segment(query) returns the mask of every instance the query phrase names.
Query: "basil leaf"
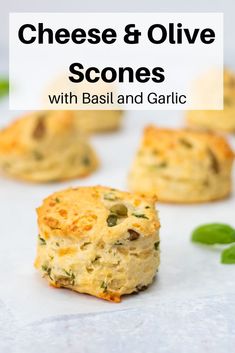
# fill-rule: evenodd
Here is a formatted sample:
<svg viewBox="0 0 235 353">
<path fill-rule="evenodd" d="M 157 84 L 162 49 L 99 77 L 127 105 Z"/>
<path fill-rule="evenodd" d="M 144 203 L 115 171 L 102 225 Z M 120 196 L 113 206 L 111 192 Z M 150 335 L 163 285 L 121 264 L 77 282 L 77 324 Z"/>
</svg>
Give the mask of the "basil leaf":
<svg viewBox="0 0 235 353">
<path fill-rule="evenodd" d="M 192 236 L 192 241 L 210 245 L 217 244 L 227 244 L 235 242 L 235 228 L 234 230 L 231 226 L 224 224 L 217 223 L 213 223 L 211 224 L 206 224 L 198 227 L 193 231 Z"/>
<path fill-rule="evenodd" d="M 9 90 L 9 81 L 6 79 L 0 78 L 0 97 L 2 97 L 8 94 Z"/>
<path fill-rule="evenodd" d="M 226 264 L 235 264 L 235 245 L 233 245 L 228 248 L 224 250 L 223 251 L 221 255 L 221 263 Z"/>
</svg>

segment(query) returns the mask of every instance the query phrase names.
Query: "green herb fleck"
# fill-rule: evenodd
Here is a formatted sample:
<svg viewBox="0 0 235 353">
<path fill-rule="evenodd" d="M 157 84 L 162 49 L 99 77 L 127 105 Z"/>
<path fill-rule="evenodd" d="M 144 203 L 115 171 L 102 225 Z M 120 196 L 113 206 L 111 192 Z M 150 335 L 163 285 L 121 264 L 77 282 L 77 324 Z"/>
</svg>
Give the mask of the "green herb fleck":
<svg viewBox="0 0 235 353">
<path fill-rule="evenodd" d="M 217 244 L 227 244 L 235 242 L 235 231 L 231 226 L 224 224 L 217 223 L 214 223 L 210 224 L 206 224 L 198 227 L 193 231 L 192 236 L 192 241 L 210 245 Z"/>
<path fill-rule="evenodd" d="M 42 269 L 43 271 L 47 271 L 48 270 L 48 266 L 44 264 L 43 266 L 42 264 Z"/>
<path fill-rule="evenodd" d="M 68 271 L 64 269 L 63 270 L 65 273 L 68 278 L 69 276 L 70 283 L 68 284 L 73 285 L 75 284 L 75 274 L 70 270 Z"/>
<path fill-rule="evenodd" d="M 42 267 L 42 269 L 51 280 L 53 280 L 51 276 L 51 269 L 52 268 L 48 267 L 48 265 L 44 264 L 45 265 L 42 265 L 41 269 Z"/>
<path fill-rule="evenodd" d="M 39 161 L 42 160 L 43 160 L 44 157 L 39 151 L 35 150 L 32 152 L 35 159 Z"/>
<path fill-rule="evenodd" d="M 216 156 L 209 147 L 208 149 L 208 155 L 210 159 L 211 167 L 212 171 L 216 174 L 219 174 L 220 170 L 220 164 Z"/>
<path fill-rule="evenodd" d="M 167 162 L 163 161 L 163 162 L 158 163 L 160 164 L 149 165 L 149 168 L 153 170 L 161 168 L 163 168 L 167 167 Z"/>
<path fill-rule="evenodd" d="M 87 247 L 87 246 L 91 244 L 91 242 L 84 242 L 80 247 L 81 250 L 85 250 Z"/>
<path fill-rule="evenodd" d="M 102 282 L 100 287 L 102 288 L 104 293 L 107 292 L 107 287 L 108 287 L 106 283 L 104 281 Z"/>
<path fill-rule="evenodd" d="M 145 206 L 145 209 L 150 209 L 150 206 Z"/>
<path fill-rule="evenodd" d="M 113 244 L 116 246 L 120 246 L 124 244 L 122 242 L 118 240 L 119 241 L 117 241 Z"/>
<path fill-rule="evenodd" d="M 55 199 L 56 203 L 60 203 L 60 199 L 56 197 Z"/>
<path fill-rule="evenodd" d="M 85 166 L 89 166 L 90 164 L 90 158 L 87 156 L 85 156 L 82 161 L 82 162 Z"/>
<path fill-rule="evenodd" d="M 221 263 L 224 264 L 235 264 L 235 245 L 233 245 L 228 248 L 224 250 L 223 251 L 221 255 Z"/>
<path fill-rule="evenodd" d="M 59 242 L 56 242 L 56 246 L 59 247 L 60 246 Z"/>
<path fill-rule="evenodd" d="M 158 241 L 154 243 L 154 248 L 155 250 L 159 250 L 160 241 Z"/>
<path fill-rule="evenodd" d="M 149 219 L 145 214 L 132 213 L 132 215 L 138 218 Z"/>
<path fill-rule="evenodd" d="M 100 256 L 96 256 L 94 260 L 91 261 L 92 264 L 96 263 L 101 257 Z"/>
<path fill-rule="evenodd" d="M 167 162 L 162 162 L 155 167 L 159 168 L 163 168 L 167 167 Z"/>
<path fill-rule="evenodd" d="M 114 201 L 118 200 L 118 198 L 115 194 L 111 193 L 107 193 L 105 194 L 104 195 L 104 200 L 110 201 Z"/>
<path fill-rule="evenodd" d="M 192 148 L 194 146 L 189 141 L 183 138 L 180 138 L 179 141 L 184 147 L 188 148 Z"/>
<path fill-rule="evenodd" d="M 4 96 L 8 95 L 9 91 L 9 83 L 8 79 L 2 78 L 0 78 L 0 97 L 4 97 Z"/>
<path fill-rule="evenodd" d="M 40 234 L 38 234 L 38 238 L 40 243 L 40 245 L 46 245 L 46 243 L 45 239 L 40 236 Z"/>
</svg>

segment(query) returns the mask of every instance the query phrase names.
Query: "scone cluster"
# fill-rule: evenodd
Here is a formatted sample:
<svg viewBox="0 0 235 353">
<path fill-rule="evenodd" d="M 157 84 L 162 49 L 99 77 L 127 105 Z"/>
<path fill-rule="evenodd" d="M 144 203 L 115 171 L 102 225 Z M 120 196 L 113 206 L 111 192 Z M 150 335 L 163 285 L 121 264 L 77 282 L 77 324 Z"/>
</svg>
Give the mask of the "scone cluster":
<svg viewBox="0 0 235 353">
<path fill-rule="evenodd" d="M 229 132 L 235 132 L 235 74 L 227 68 L 224 72 L 224 110 L 217 110 L 189 111 L 187 114 L 187 123 L 191 126 L 202 128 L 206 128 L 211 130 L 215 130 Z"/>
<path fill-rule="evenodd" d="M 96 186 L 90 187 L 71 188 L 61 192 L 57 192 L 45 199 L 41 207 L 37 209 L 39 233 L 38 238 L 37 255 L 35 266 L 40 272 L 53 286 L 70 288 L 81 293 L 87 293 L 110 301 L 119 302 L 122 295 L 143 290 L 152 282 L 159 265 L 159 221 L 155 206 L 155 199 L 128 193 L 105 187 Z"/>
<path fill-rule="evenodd" d="M 76 119 L 72 111 L 49 111 L 43 112 L 33 113 L 19 119 L 6 128 L 0 131 L 0 168 L 6 174 L 19 179 L 36 182 L 59 181 L 88 175 L 96 169 L 98 165 L 98 159 L 96 154 L 84 135 L 77 126 Z"/>
<path fill-rule="evenodd" d="M 150 126 L 145 129 L 143 138 L 141 144 L 134 161 L 129 177 L 129 184 L 131 191 L 143 193 L 149 195 L 157 195 L 159 201 L 168 202 L 189 203 L 210 201 L 223 198 L 229 195 L 231 191 L 232 183 L 231 173 L 234 156 L 232 150 L 224 137 L 208 132 L 202 132 L 185 129 L 167 129 Z"/>
</svg>

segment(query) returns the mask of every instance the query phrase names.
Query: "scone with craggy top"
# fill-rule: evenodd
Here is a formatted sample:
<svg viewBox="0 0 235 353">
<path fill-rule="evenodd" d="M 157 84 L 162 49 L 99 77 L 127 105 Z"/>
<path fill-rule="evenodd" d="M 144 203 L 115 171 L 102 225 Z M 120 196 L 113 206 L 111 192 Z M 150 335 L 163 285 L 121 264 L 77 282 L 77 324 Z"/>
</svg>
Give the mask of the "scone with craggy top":
<svg viewBox="0 0 235 353">
<path fill-rule="evenodd" d="M 179 130 L 159 128 L 152 126 L 145 128 L 143 139 L 141 145 L 133 163 L 129 177 L 129 186 L 131 191 L 143 193 L 149 195 L 156 194 L 159 200 L 165 202 L 188 203 L 204 202 L 224 198 L 230 194 L 232 185 L 231 174 L 234 155 L 227 141 L 222 137 L 216 134 L 205 132 L 201 132 L 184 129 Z"/>
<path fill-rule="evenodd" d="M 78 111 L 74 111 L 78 128 L 86 132 L 92 133 L 101 132 L 105 132 L 117 130 L 120 128 L 123 112 L 119 110 L 80 110 Z"/>
<path fill-rule="evenodd" d="M 85 293 L 114 302 L 119 302 L 122 295 L 143 290 L 152 282 L 159 265 L 159 220 L 155 208 L 155 199 L 119 191 L 108 187 L 97 186 L 93 187 L 80 187 L 57 192 L 48 197 L 37 210 L 39 231 L 36 262 L 35 266 L 51 285 L 58 287 L 65 287 L 81 293 Z"/>
<path fill-rule="evenodd" d="M 58 111 L 52 111 L 48 112 L 40 112 L 29 114 L 17 120 L 0 132 L 0 168 L 6 174 L 19 179 L 36 182 L 44 182 L 57 181 L 86 176 L 95 170 L 98 165 L 98 161 L 97 156 L 84 135 L 79 130 L 76 125 L 76 120 L 72 112 Z"/>
<path fill-rule="evenodd" d="M 188 111 L 186 116 L 187 122 L 189 126 L 209 129 L 214 130 L 229 132 L 235 132 L 235 74 L 231 71 L 226 69 L 224 72 L 224 110 L 218 110 Z"/>
</svg>

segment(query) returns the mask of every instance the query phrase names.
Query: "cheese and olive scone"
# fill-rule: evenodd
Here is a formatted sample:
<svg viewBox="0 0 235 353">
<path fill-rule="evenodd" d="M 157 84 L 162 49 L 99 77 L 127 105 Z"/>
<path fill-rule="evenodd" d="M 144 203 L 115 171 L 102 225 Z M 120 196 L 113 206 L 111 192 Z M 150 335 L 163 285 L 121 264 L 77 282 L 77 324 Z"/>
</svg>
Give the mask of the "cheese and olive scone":
<svg viewBox="0 0 235 353">
<path fill-rule="evenodd" d="M 44 182 L 57 181 L 86 176 L 95 170 L 98 165 L 98 161 L 97 156 L 84 135 L 79 130 L 76 126 L 76 121 L 72 112 L 58 111 L 32 113 L 19 119 L 4 129 L 0 131 L 0 169 L 6 174 L 19 179 L 36 182 Z"/>
<path fill-rule="evenodd" d="M 235 132 L 235 74 L 227 69 L 224 72 L 224 110 L 206 110 L 198 111 L 200 110 L 192 111 L 188 111 L 186 116 L 187 122 L 190 126 L 192 126 L 214 130 L 219 130 L 227 132 Z"/>
<path fill-rule="evenodd" d="M 231 174 L 234 155 L 228 143 L 223 137 L 213 133 L 196 131 L 184 129 L 167 129 L 150 126 L 145 129 L 142 142 L 133 164 L 129 177 L 129 181 L 130 191 L 139 192 L 149 195 L 156 194 L 159 201 L 168 202 L 185 203 L 204 202 L 224 198 L 230 194 L 232 185 Z"/>
<path fill-rule="evenodd" d="M 119 302 L 122 295 L 143 290 L 152 282 L 159 265 L 159 221 L 155 206 L 155 199 L 101 186 L 72 188 L 60 192 L 56 192 L 44 200 L 42 206 L 37 209 L 39 233 L 35 266 L 51 285 L 58 287 L 65 287 L 81 293 L 85 293 L 114 302 Z"/>
<path fill-rule="evenodd" d="M 86 132 L 92 133 L 118 130 L 120 128 L 123 112 L 119 110 L 77 110 L 79 111 L 74 111 L 75 116 L 77 120 L 77 124 L 78 128 Z"/>
</svg>

